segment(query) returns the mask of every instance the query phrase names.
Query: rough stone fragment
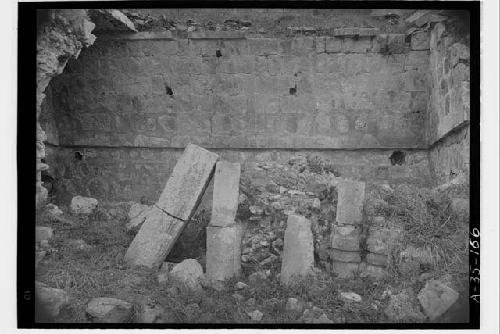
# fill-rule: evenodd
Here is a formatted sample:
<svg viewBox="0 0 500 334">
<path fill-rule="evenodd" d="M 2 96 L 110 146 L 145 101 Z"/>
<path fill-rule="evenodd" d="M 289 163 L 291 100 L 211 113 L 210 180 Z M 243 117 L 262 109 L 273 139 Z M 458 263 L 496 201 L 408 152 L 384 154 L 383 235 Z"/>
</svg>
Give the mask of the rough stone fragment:
<svg viewBox="0 0 500 334">
<path fill-rule="evenodd" d="M 258 321 L 262 320 L 263 316 L 263 313 L 258 310 L 254 310 L 253 312 L 249 312 L 248 315 L 251 319 L 253 321 Z"/>
<path fill-rule="evenodd" d="M 132 315 L 133 309 L 133 305 L 129 303 L 119 299 L 115 298 L 104 297 L 102 298 L 93 298 L 88 304 L 86 309 L 86 313 L 91 317 L 94 322 L 101 323 L 124 323 L 129 321 Z"/>
<path fill-rule="evenodd" d="M 155 305 L 143 304 L 145 305 L 141 305 L 139 312 L 136 313 L 135 318 L 135 322 L 140 323 L 156 323 L 161 318 L 163 313 L 164 313 L 164 309 L 159 305 Z"/>
<path fill-rule="evenodd" d="M 393 322 L 420 322 L 424 321 L 425 317 L 418 308 L 413 291 L 411 288 L 401 291 L 399 294 L 390 296 L 390 300 L 388 305 L 384 312 L 387 317 Z"/>
<path fill-rule="evenodd" d="M 285 307 L 286 311 L 292 313 L 300 313 L 303 311 L 304 307 L 304 303 L 300 301 L 296 298 L 288 298 Z"/>
<path fill-rule="evenodd" d="M 159 199 L 156 205 L 167 212 L 171 215 L 182 220 L 189 220 L 202 196 L 205 189 L 208 184 L 216 162 L 218 159 L 218 155 L 193 144 L 188 144 L 173 170 Z"/>
<path fill-rule="evenodd" d="M 352 263 L 336 261 L 332 261 L 331 270 L 340 278 L 349 278 L 353 277 L 356 272 L 359 271 L 359 263 Z"/>
<path fill-rule="evenodd" d="M 71 211 L 76 214 L 89 214 L 93 213 L 96 208 L 97 208 L 98 202 L 96 199 L 92 198 L 79 196 L 76 196 L 72 198 L 72 199 L 70 207 Z"/>
<path fill-rule="evenodd" d="M 92 19 L 96 25 L 97 28 L 96 31 L 110 31 L 117 32 L 115 31 L 130 32 L 138 32 L 134 24 L 124 13 L 119 10 L 115 9 L 89 9 L 89 14 Z"/>
<path fill-rule="evenodd" d="M 341 292 L 340 294 L 341 298 L 347 301 L 360 302 L 362 301 L 362 297 L 359 295 L 353 292 Z"/>
<path fill-rule="evenodd" d="M 332 232 L 332 248 L 347 251 L 360 251 L 360 238 L 361 228 L 353 225 L 346 225 L 344 226 L 334 226 Z"/>
<path fill-rule="evenodd" d="M 243 282 L 237 282 L 235 286 L 236 289 L 240 290 L 244 289 L 248 287 L 248 285 Z"/>
<path fill-rule="evenodd" d="M 288 217 L 284 240 L 284 247 L 282 259 L 282 263 L 280 280 L 282 284 L 288 284 L 296 277 L 304 276 L 312 272 L 314 265 L 314 255 L 313 238 L 310 221 L 304 217 L 295 215 L 289 215 Z"/>
<path fill-rule="evenodd" d="M 63 211 L 57 206 L 51 203 L 50 203 L 46 205 L 46 209 L 48 214 L 52 216 L 61 216 L 63 213 Z"/>
<path fill-rule="evenodd" d="M 64 290 L 60 289 L 54 288 L 49 287 L 43 283 L 39 282 L 35 282 L 35 289 L 37 302 L 39 303 L 45 312 L 47 312 L 50 317 L 54 318 L 58 316 L 61 308 L 69 303 L 69 298 L 67 294 Z M 39 314 L 35 316 L 40 316 Z"/>
<path fill-rule="evenodd" d="M 45 240 L 49 240 L 52 239 L 53 235 L 53 230 L 51 227 L 41 226 L 36 226 L 36 242 L 39 243 Z"/>
<path fill-rule="evenodd" d="M 429 32 L 425 31 L 417 31 L 412 33 L 411 38 L 410 46 L 412 50 L 428 50 L 430 47 L 430 36 Z"/>
<path fill-rule="evenodd" d="M 203 277 L 203 270 L 200 264 L 194 259 L 187 259 L 173 267 L 170 273 L 170 277 L 177 283 L 185 286 L 190 289 L 194 291 L 198 291 L 201 289 L 201 285 L 200 281 Z"/>
<path fill-rule="evenodd" d="M 162 263 L 170 251 L 176 239 L 183 229 L 185 222 L 174 218 L 166 214 L 160 209 L 153 207 L 150 211 L 136 236 L 130 245 L 124 257 L 125 261 L 131 265 L 151 267 L 149 268 L 157 267 Z"/>
<path fill-rule="evenodd" d="M 344 179 L 338 183 L 337 187 L 338 193 L 338 198 L 336 222 L 341 225 L 353 225 L 362 224 L 365 187 L 365 183 L 351 180 Z"/>
<path fill-rule="evenodd" d="M 332 260 L 344 262 L 361 262 L 361 257 L 359 252 L 352 252 L 333 249 L 334 250 L 330 250 L 330 257 Z"/>
<path fill-rule="evenodd" d="M 387 255 L 372 253 L 368 253 L 365 258 L 367 263 L 374 265 L 381 266 L 385 266 L 387 265 L 388 257 Z"/>
<path fill-rule="evenodd" d="M 239 163 L 233 163 L 222 161 L 216 163 L 214 179 L 212 210 L 210 225 L 223 227 L 233 224 L 236 214 L 238 208 L 239 190 L 241 167 Z"/>
<path fill-rule="evenodd" d="M 459 296 L 459 295 L 456 291 L 437 280 L 432 280 L 427 282 L 424 288 L 420 291 L 418 295 L 418 299 L 425 313 L 429 318 L 429 319 L 434 320 L 443 314 L 455 303 Z"/>
<path fill-rule="evenodd" d="M 224 227 L 212 226 L 207 226 L 207 231 L 206 272 L 207 278 L 217 280 L 223 280 L 234 277 L 238 277 L 240 275 L 241 267 L 241 249 L 242 227 L 238 224 L 232 224 L 234 225 Z"/>
<path fill-rule="evenodd" d="M 301 320 L 305 323 L 333 323 L 333 321 L 329 319 L 326 315 L 323 310 L 315 306 L 311 309 L 306 309 L 303 314 L 301 318 Z"/>
</svg>

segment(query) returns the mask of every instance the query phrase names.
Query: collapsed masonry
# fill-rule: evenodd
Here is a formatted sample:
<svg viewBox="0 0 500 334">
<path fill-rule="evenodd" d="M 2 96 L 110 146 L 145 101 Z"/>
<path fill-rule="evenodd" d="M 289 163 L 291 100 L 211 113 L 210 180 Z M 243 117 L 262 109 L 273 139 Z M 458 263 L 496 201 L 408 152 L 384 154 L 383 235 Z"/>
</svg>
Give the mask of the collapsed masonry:
<svg viewBox="0 0 500 334">
<path fill-rule="evenodd" d="M 140 265 L 152 268 L 160 267 L 198 206 L 209 182 L 215 173 L 211 221 L 207 227 L 206 279 L 210 281 L 221 281 L 241 275 L 241 267 L 243 226 L 236 220 L 239 201 L 239 192 L 241 169 L 240 164 L 223 161 L 218 161 L 219 156 L 193 144 L 189 144 L 178 161 L 157 203 L 145 212 L 144 222 L 128 249 L 124 259 L 131 265 Z M 332 223 L 331 246 L 328 251 L 332 272 L 343 278 L 351 277 L 357 273 L 366 277 L 382 278 L 385 274 L 390 246 L 399 234 L 397 229 L 386 227 L 380 217 L 372 218 L 368 224 L 364 216 L 365 183 L 346 179 L 342 179 L 336 183 L 338 198 L 336 218 Z M 284 238 L 280 279 L 282 284 L 289 284 L 297 278 L 303 278 L 312 273 L 314 266 L 314 238 L 310 221 L 303 216 L 289 213 Z"/>
</svg>

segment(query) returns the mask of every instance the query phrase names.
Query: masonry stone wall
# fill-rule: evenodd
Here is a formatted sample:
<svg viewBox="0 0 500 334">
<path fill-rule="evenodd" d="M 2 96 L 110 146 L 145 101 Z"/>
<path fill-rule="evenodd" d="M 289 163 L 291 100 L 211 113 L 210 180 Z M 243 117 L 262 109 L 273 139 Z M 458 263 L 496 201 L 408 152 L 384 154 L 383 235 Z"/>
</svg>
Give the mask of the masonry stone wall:
<svg viewBox="0 0 500 334">
<path fill-rule="evenodd" d="M 435 25 L 431 32 L 430 45 L 430 68 L 431 78 L 430 82 L 429 119 L 427 129 L 430 148 L 429 160 L 434 177 L 435 183 L 440 184 L 446 182 L 460 174 L 464 174 L 468 180 L 469 172 L 470 150 L 469 122 L 470 118 L 470 60 L 468 18 L 462 18 L 462 20 L 442 22 Z"/>
<path fill-rule="evenodd" d="M 442 148 L 439 140 L 457 126 L 456 115 L 466 115 L 465 110 L 458 108 L 457 96 L 466 86 L 464 78 L 456 78 L 463 61 L 458 61 L 444 76 L 449 84 L 448 92 L 441 92 L 441 75 L 436 74 L 453 43 L 437 47 L 437 40 L 446 38 L 435 24 L 433 29 L 408 29 L 404 19 L 415 11 L 398 11 L 402 18 L 399 22 L 392 22 L 393 18 L 370 16 L 370 11 L 315 11 L 273 10 L 233 11 L 167 10 L 123 10 L 139 30 L 134 33 L 111 33 L 96 28 L 97 39 L 93 46 L 82 51 L 78 59 L 69 61 L 63 74 L 53 79 L 46 92 L 42 126 L 47 129 L 51 155 L 47 159 L 63 193 L 82 194 L 112 200 L 136 200 L 143 196 L 154 200 L 163 186 L 181 150 L 190 142 L 215 151 L 233 162 L 249 162 L 262 158 L 284 161 L 295 152 L 318 153 L 333 162 L 343 175 L 368 181 L 430 183 L 432 173 L 450 165 L 454 140 Z M 389 156 L 398 149 L 406 152 L 406 161 L 401 165 L 392 165 Z M 445 108 L 448 99 L 451 107 Z"/>
</svg>

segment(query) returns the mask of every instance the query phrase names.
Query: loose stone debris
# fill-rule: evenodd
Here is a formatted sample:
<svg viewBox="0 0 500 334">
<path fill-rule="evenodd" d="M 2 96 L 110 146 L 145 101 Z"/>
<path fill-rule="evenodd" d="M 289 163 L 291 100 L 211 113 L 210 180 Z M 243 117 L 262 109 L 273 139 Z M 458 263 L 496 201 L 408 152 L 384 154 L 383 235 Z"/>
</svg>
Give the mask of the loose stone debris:
<svg viewBox="0 0 500 334">
<path fill-rule="evenodd" d="M 418 299 L 426 315 L 432 320 L 434 320 L 443 314 L 457 301 L 459 294 L 454 290 L 441 282 L 437 280 L 432 280 L 427 282 L 424 288 L 420 291 L 418 295 Z"/>
<path fill-rule="evenodd" d="M 87 306 L 86 312 L 92 320 L 93 322 L 102 323 L 123 323 L 128 322 L 131 318 L 133 314 L 133 305 L 125 301 L 115 298 L 104 297 L 102 298 L 95 298 L 90 301 Z"/>
</svg>

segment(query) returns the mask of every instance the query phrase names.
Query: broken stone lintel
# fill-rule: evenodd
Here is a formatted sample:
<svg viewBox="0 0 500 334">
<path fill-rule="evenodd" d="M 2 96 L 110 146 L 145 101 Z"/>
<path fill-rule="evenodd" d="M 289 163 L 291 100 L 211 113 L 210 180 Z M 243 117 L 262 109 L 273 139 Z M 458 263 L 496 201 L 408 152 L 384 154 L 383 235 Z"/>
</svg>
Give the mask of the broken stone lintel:
<svg viewBox="0 0 500 334">
<path fill-rule="evenodd" d="M 207 31 L 199 32 L 196 31 L 192 32 L 188 32 L 188 39 L 242 39 L 246 38 L 246 37 L 245 33 L 237 31 Z"/>
<path fill-rule="evenodd" d="M 148 32 L 126 33 L 108 33 L 99 35 L 99 39 L 108 40 L 173 40 L 175 39 L 171 31 L 163 31 L 159 32 Z"/>
</svg>

